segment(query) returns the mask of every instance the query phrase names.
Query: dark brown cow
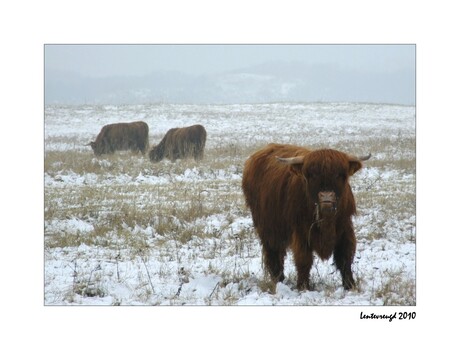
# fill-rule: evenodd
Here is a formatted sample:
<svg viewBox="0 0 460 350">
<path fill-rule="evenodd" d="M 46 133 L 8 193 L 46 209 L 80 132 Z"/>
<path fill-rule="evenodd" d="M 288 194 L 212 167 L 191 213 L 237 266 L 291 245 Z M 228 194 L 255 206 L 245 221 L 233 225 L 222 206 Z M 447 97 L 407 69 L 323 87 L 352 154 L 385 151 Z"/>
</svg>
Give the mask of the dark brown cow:
<svg viewBox="0 0 460 350">
<path fill-rule="evenodd" d="M 165 157 L 173 161 L 177 159 L 185 158 L 193 156 L 195 160 L 201 160 L 203 157 L 206 140 L 206 129 L 201 125 L 193 125 L 193 126 L 181 128 L 174 128 L 169 130 L 158 145 L 152 147 L 151 151 L 149 153 L 150 160 L 153 162 L 161 161 Z"/>
<path fill-rule="evenodd" d="M 309 276 L 313 261 L 313 251 L 323 260 L 333 255 L 335 264 L 341 273 L 344 289 L 350 289 L 356 286 L 351 269 L 356 247 L 356 240 L 351 218 L 356 212 L 355 201 L 347 178 L 363 167 L 361 161 L 369 159 L 370 155 L 366 157 L 357 158 L 333 149 L 312 150 L 291 145 L 271 144 L 252 155 L 246 162 L 243 173 L 242 185 L 247 204 L 251 211 L 254 225 L 262 245 L 264 265 L 275 282 L 284 280 L 284 261 L 288 247 L 292 250 L 297 271 L 297 289 L 310 289 Z"/>
<path fill-rule="evenodd" d="M 97 156 L 103 154 L 111 154 L 118 150 L 124 150 L 141 151 L 144 155 L 148 147 L 148 139 L 149 127 L 145 122 L 139 121 L 138 122 L 126 123 L 119 123 L 106 125 L 102 128 L 95 141 L 88 144 L 90 145 Z"/>
</svg>

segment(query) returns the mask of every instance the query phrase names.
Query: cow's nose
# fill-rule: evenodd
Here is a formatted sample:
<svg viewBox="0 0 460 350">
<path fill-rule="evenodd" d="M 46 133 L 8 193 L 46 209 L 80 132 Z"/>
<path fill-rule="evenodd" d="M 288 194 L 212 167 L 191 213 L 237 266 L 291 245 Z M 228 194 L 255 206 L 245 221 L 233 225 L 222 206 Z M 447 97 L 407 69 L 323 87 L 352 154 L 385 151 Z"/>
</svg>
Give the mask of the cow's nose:
<svg viewBox="0 0 460 350">
<path fill-rule="evenodd" d="M 322 191 L 318 193 L 318 198 L 319 202 L 320 210 L 323 213 L 328 213 L 335 212 L 336 210 L 336 197 L 335 192 L 331 191 Z"/>
<path fill-rule="evenodd" d="M 322 191 L 318 193 L 318 198 L 320 203 L 323 202 L 334 202 L 336 201 L 336 197 L 335 192 L 331 191 Z"/>
</svg>

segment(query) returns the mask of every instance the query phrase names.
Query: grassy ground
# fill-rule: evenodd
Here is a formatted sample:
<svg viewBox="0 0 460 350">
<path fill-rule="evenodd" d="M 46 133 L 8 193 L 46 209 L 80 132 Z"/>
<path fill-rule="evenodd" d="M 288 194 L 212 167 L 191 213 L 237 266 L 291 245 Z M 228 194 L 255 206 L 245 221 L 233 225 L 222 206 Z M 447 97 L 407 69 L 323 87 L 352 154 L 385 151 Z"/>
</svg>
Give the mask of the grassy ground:
<svg viewBox="0 0 460 350">
<path fill-rule="evenodd" d="M 232 142 L 208 144 L 203 161 L 183 160 L 152 164 L 146 156 L 124 152 L 97 158 L 88 150 L 82 150 L 80 137 L 63 136 L 47 138 L 46 143 L 61 143 L 72 145 L 66 150 L 46 150 L 44 162 L 45 182 L 45 286 L 47 303 L 87 303 L 88 299 L 112 296 L 111 303 L 117 305 L 127 302 L 113 291 L 114 284 L 129 289 L 131 303 L 152 304 L 207 304 L 232 305 L 254 293 L 276 295 L 270 301 L 277 304 L 276 287 L 263 272 L 259 243 L 254 233 L 241 190 L 241 175 L 245 159 L 265 143 L 257 141 L 244 143 Z M 359 139 L 345 145 L 339 142 L 311 144 L 315 148 L 327 146 L 354 153 L 361 149 L 374 155 L 351 181 L 360 215 L 355 220 L 358 243 L 354 269 L 358 283 L 357 302 L 366 304 L 415 305 L 415 271 L 388 263 L 407 246 L 415 243 L 415 136 L 399 134 L 389 136 L 383 132 L 380 137 L 362 135 Z M 294 304 L 341 303 L 345 295 L 336 293 L 341 285 L 339 275 L 329 263 L 316 261 L 312 271 L 312 284 L 321 294 L 314 300 L 308 296 L 295 299 Z M 204 297 L 196 297 L 201 287 L 190 282 L 204 275 L 214 283 Z M 294 287 L 296 278 L 290 254 L 287 258 L 287 286 Z M 65 288 L 59 287 L 57 269 L 63 276 Z M 382 262 L 370 267 L 376 254 L 382 257 Z"/>
</svg>

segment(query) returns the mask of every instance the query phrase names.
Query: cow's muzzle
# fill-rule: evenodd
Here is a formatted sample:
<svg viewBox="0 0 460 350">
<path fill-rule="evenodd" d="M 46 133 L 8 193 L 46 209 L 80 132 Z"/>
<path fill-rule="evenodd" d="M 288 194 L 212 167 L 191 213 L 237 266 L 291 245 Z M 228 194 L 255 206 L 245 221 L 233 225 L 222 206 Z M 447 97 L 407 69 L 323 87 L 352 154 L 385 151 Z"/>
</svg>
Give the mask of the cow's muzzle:
<svg viewBox="0 0 460 350">
<path fill-rule="evenodd" d="M 337 209 L 337 198 L 335 192 L 331 191 L 323 191 L 318 193 L 318 202 L 320 214 L 327 215 L 335 214 Z"/>
</svg>

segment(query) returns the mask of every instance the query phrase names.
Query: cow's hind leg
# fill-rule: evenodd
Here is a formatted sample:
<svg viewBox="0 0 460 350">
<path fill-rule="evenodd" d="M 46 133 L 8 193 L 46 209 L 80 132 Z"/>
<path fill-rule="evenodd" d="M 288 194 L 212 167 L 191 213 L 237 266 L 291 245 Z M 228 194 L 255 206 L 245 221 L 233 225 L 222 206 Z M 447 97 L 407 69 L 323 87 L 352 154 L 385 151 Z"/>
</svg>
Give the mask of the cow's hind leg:
<svg viewBox="0 0 460 350">
<path fill-rule="evenodd" d="M 271 278 L 275 282 L 283 281 L 285 277 L 284 274 L 284 261 L 286 254 L 286 249 L 280 248 L 275 249 L 271 247 L 267 244 L 263 244 L 263 249 L 264 259 L 263 259 L 265 266 L 269 273 Z"/>
<path fill-rule="evenodd" d="M 145 155 L 145 154 L 147 147 L 146 143 L 142 141 L 138 141 L 136 152 L 141 152 L 141 154 Z"/>
<path fill-rule="evenodd" d="M 196 161 L 199 161 L 203 159 L 204 157 L 204 148 L 201 146 L 197 146 L 194 152 L 194 157 Z"/>
</svg>

